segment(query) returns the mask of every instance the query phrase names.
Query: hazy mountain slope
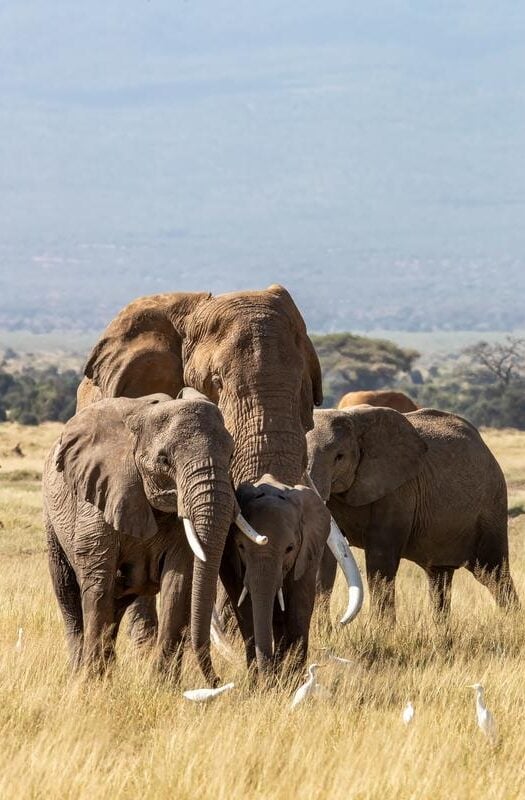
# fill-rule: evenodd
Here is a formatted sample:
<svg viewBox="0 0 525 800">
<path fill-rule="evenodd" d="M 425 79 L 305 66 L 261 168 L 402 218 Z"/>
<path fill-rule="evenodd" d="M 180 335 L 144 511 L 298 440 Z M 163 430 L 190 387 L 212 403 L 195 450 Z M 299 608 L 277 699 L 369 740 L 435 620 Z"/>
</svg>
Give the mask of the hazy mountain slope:
<svg viewBox="0 0 525 800">
<path fill-rule="evenodd" d="M 3 223 L 0 256 L 0 325 L 32 324 L 36 327 L 60 323 L 99 327 L 115 309 L 135 294 L 165 289 L 209 287 L 216 290 L 280 281 L 292 287 L 313 327 L 510 327 L 523 324 L 525 173 L 523 169 L 525 12 L 510 0 L 497 5 L 473 0 L 417 8 L 408 0 L 349 2 L 256 3 L 154 0 L 72 2 L 28 0 L 22 4 L 0 2 L 0 217 Z"/>
</svg>

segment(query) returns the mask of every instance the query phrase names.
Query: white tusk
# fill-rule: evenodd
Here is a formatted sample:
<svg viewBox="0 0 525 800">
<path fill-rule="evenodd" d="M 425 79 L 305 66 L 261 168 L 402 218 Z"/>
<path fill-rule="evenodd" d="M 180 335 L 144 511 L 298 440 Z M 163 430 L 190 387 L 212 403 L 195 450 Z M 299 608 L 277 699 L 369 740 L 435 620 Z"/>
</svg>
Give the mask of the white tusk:
<svg viewBox="0 0 525 800">
<path fill-rule="evenodd" d="M 258 534 L 244 518 L 240 511 L 235 518 L 235 523 L 244 535 L 253 542 L 258 545 L 266 545 L 268 542 L 268 537 Z"/>
<path fill-rule="evenodd" d="M 206 556 L 192 522 L 187 517 L 183 517 L 184 530 L 189 544 L 195 556 L 203 562 L 206 562 Z"/>
<path fill-rule="evenodd" d="M 285 605 L 282 587 L 277 591 L 277 596 L 279 604 L 281 611 L 285 612 Z"/>
<path fill-rule="evenodd" d="M 349 597 L 346 611 L 341 619 L 341 624 L 346 625 L 356 617 L 362 606 L 364 597 L 362 580 L 359 569 L 346 540 L 337 525 L 334 519 L 332 518 L 327 544 L 343 572 L 348 586 Z"/>
<path fill-rule="evenodd" d="M 247 587 L 243 585 L 243 588 L 238 600 L 237 606 L 240 607 L 243 602 L 247 596 L 248 592 Z"/>
<path fill-rule="evenodd" d="M 341 624 L 346 625 L 357 616 L 362 606 L 364 597 L 363 586 L 360 572 L 347 542 L 332 516 L 331 519 L 330 532 L 327 543 L 344 574 L 349 588 L 349 597 L 347 609 L 341 620 Z M 311 488 L 321 497 L 309 473 L 306 470 L 303 476 L 306 484 Z"/>
<path fill-rule="evenodd" d="M 213 608 L 210 633 L 211 642 L 222 657 L 229 662 L 233 664 L 236 664 L 238 660 L 235 652 L 229 643 L 222 629 L 215 607 Z"/>
</svg>

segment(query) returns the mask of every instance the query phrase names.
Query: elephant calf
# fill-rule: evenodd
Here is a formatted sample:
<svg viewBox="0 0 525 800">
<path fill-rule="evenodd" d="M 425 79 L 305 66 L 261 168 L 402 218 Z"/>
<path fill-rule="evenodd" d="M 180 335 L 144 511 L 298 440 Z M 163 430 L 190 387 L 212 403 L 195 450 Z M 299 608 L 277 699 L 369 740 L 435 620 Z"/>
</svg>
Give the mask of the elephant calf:
<svg viewBox="0 0 525 800">
<path fill-rule="evenodd" d="M 391 409 L 362 406 L 345 410 L 319 410 L 314 413 L 315 427 L 307 436 L 310 475 L 350 544 L 364 548 L 372 608 L 377 614 L 395 616 L 394 582 L 401 557 L 421 566 L 427 572 L 435 609 L 446 616 L 449 612 L 451 583 L 454 570 L 465 565 L 490 590 L 501 608 L 517 607 L 519 603 L 508 565 L 507 508 L 506 484 L 500 467 L 474 427 L 459 416 L 425 408 L 405 415 Z M 330 592 L 335 576 L 335 563 L 331 554 L 325 550 L 319 576 L 320 591 Z"/>
<path fill-rule="evenodd" d="M 245 643 L 248 666 L 257 661 L 259 673 L 269 675 L 292 651 L 295 657 L 293 669 L 303 669 L 307 654 L 310 622 L 315 601 L 316 575 L 324 548 L 330 533 L 330 513 L 314 489 L 302 485 L 290 486 L 282 484 L 269 475 L 263 475 L 257 483 L 240 485 L 237 495 L 242 513 L 259 533 L 267 536 L 268 544 L 262 548 L 243 538 L 238 530 L 228 543 L 230 558 L 222 560 L 221 577 L 231 599 Z"/>
<path fill-rule="evenodd" d="M 99 673 L 114 656 L 114 643 L 124 610 L 136 597 L 160 593 L 158 662 L 161 669 L 172 665 L 177 677 L 180 670 L 181 646 L 191 615 L 191 636 L 204 676 L 212 684 L 217 681 L 210 659 L 210 626 L 220 563 L 229 528 L 237 511 L 228 469 L 234 445 L 217 407 L 196 391 L 185 389 L 180 400 L 161 394 L 138 398 L 105 398 L 79 412 L 65 426 L 62 435 L 47 457 L 43 477 L 44 517 L 49 546 L 49 564 L 54 587 L 63 617 L 73 666 L 85 665 Z"/>
</svg>

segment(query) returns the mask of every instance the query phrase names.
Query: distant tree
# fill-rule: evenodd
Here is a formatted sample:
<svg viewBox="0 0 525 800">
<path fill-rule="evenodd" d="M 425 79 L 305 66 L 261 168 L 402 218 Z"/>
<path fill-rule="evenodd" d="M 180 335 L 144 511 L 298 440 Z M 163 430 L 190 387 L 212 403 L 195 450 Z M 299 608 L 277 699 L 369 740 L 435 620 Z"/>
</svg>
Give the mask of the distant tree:
<svg viewBox="0 0 525 800">
<path fill-rule="evenodd" d="M 325 400 L 325 406 L 334 406 L 345 392 L 363 389 L 374 389 L 389 388 L 398 384 L 402 379 L 408 380 L 414 363 L 419 356 L 418 351 L 402 348 L 390 341 L 359 336 L 346 332 L 324 335 L 313 335 L 311 338 L 319 356 L 323 373 L 323 380 Z"/>
<path fill-rule="evenodd" d="M 503 342 L 493 343 L 483 341 L 464 349 L 464 353 L 470 360 L 473 368 L 485 372 L 487 377 L 498 383 L 503 387 L 508 387 L 513 380 L 525 377 L 525 339 L 511 336 L 507 336 Z"/>
</svg>

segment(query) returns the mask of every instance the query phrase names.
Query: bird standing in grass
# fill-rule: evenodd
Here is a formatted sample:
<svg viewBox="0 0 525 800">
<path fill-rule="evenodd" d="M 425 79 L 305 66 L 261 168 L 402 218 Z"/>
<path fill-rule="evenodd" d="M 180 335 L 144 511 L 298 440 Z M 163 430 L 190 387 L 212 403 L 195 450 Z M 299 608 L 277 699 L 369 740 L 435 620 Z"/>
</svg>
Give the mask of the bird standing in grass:
<svg viewBox="0 0 525 800">
<path fill-rule="evenodd" d="M 328 692 L 327 689 L 317 682 L 317 670 L 327 665 L 320 665 L 314 662 L 308 669 L 309 679 L 297 689 L 292 700 L 291 708 L 294 708 L 309 697 L 314 696 L 326 696 Z"/>
<path fill-rule="evenodd" d="M 413 721 L 415 716 L 415 710 L 413 705 L 411 701 L 408 701 L 402 712 L 402 718 L 403 722 L 406 726 L 410 725 Z"/>
<path fill-rule="evenodd" d="M 209 702 L 222 694 L 232 690 L 236 684 L 233 683 L 229 683 L 220 687 L 214 688 L 208 688 L 189 690 L 182 693 L 185 698 L 194 702 Z"/>
<path fill-rule="evenodd" d="M 476 689 L 476 714 L 478 727 L 488 738 L 492 745 L 496 744 L 497 740 L 497 733 L 495 721 L 493 716 L 489 709 L 486 707 L 484 699 L 484 689 L 482 685 L 477 683 L 468 686 L 468 688 Z"/>
</svg>

